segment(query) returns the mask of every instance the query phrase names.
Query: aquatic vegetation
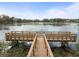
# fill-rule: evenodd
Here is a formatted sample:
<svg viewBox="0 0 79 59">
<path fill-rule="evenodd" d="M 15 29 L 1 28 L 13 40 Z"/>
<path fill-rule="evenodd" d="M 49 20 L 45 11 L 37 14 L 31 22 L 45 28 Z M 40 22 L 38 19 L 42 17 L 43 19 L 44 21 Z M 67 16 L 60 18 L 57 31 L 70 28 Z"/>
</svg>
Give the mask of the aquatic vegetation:
<svg viewBox="0 0 79 59">
<path fill-rule="evenodd" d="M 26 57 L 29 50 L 29 48 L 25 47 L 27 46 L 23 44 L 25 43 L 19 43 L 15 42 L 13 45 L 11 44 L 12 45 L 11 50 L 10 48 L 7 52 L 7 56 L 8 56 L 12 57 L 10 56 L 16 57 L 14 56 L 19 57 Z"/>
</svg>

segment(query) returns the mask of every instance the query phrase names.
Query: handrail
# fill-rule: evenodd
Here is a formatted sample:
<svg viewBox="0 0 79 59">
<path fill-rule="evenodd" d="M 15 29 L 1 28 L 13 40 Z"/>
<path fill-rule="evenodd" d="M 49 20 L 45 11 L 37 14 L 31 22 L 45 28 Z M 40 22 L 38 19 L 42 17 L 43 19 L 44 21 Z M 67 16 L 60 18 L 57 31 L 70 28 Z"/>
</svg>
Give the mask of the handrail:
<svg viewBox="0 0 79 59">
<path fill-rule="evenodd" d="M 53 57 L 54 56 L 49 45 L 47 41 L 47 39 L 45 35 L 44 33 L 44 36 L 45 40 L 44 38 L 47 50 L 48 56 Z"/>
<path fill-rule="evenodd" d="M 42 33 L 46 34 L 46 39 L 47 37 L 48 41 L 68 41 L 75 42 L 76 40 L 77 34 L 72 32 L 44 32 Z M 8 33 L 5 33 L 6 39 L 7 41 L 16 40 L 17 37 L 17 40 L 21 40 L 22 39 L 18 39 L 20 38 L 18 37 L 23 38 L 22 41 L 24 39 L 29 40 L 26 38 L 32 38 L 36 35 L 35 34 L 39 33 L 40 32 L 35 32 L 21 31 L 12 31 Z M 21 34 L 22 34 L 22 35 L 21 36 Z M 31 39 L 29 41 L 31 40 L 32 41 Z M 50 40 L 51 39 L 53 40 Z"/>
<path fill-rule="evenodd" d="M 77 37 L 76 33 L 70 32 L 59 32 L 55 33 L 51 32 L 53 33 L 48 33 L 46 34 L 46 38 L 48 38 L 50 42 L 50 38 L 53 39 L 52 41 L 68 41 L 75 42 L 76 40 L 76 35 Z M 58 40 L 54 40 L 56 38 Z M 64 39 L 65 37 L 65 40 Z M 61 39 L 62 40 L 60 40 L 60 39 Z M 67 39 L 68 39 L 69 40 L 67 40 Z"/>
<path fill-rule="evenodd" d="M 33 52 L 35 44 L 36 44 L 37 36 L 37 34 L 36 34 L 34 39 L 33 40 L 32 44 L 28 53 L 27 57 L 29 57 L 33 56 L 34 52 Z"/>
<path fill-rule="evenodd" d="M 34 38 L 35 34 L 36 33 L 32 33 L 28 32 L 29 33 L 21 31 L 15 32 L 17 31 L 12 31 L 8 33 L 5 33 L 6 40 L 8 41 L 13 40 L 12 38 L 14 38 L 15 41 L 17 37 L 17 40 L 20 40 L 21 37 L 23 41 L 24 38 L 31 38 L 31 39 Z M 25 37 L 25 36 L 26 36 L 27 37 Z"/>
</svg>

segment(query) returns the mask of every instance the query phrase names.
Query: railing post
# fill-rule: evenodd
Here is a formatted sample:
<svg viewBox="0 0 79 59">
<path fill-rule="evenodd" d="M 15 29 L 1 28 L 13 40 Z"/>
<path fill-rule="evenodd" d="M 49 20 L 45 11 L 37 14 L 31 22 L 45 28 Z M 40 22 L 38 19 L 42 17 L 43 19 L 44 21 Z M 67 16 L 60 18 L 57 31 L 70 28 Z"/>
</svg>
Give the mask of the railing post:
<svg viewBox="0 0 79 59">
<path fill-rule="evenodd" d="M 37 36 L 35 41 L 34 52 L 36 48 L 37 38 Z"/>
<path fill-rule="evenodd" d="M 33 57 L 34 55 L 34 46 L 33 48 Z"/>
<path fill-rule="evenodd" d="M 14 35 L 16 41 L 16 32 L 14 32 Z"/>
<path fill-rule="evenodd" d="M 47 49 L 47 57 L 48 55 L 48 47 Z"/>
</svg>

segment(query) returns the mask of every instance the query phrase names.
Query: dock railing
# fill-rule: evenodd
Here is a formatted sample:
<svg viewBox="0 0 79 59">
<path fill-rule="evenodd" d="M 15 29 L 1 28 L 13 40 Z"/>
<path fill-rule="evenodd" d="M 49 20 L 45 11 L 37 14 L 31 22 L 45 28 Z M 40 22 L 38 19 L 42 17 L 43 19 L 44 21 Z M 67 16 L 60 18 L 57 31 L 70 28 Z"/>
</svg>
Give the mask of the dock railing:
<svg viewBox="0 0 79 59">
<path fill-rule="evenodd" d="M 33 41 L 33 39 L 36 33 L 23 31 L 12 31 L 8 33 L 5 33 L 6 39 L 8 41 L 17 40 L 21 41 L 22 40 L 29 41 Z"/>
<path fill-rule="evenodd" d="M 34 56 L 34 48 L 36 47 L 37 35 L 36 33 L 34 40 L 33 38 L 33 40 L 32 44 L 28 53 L 27 57 L 31 57 Z"/>
<path fill-rule="evenodd" d="M 72 42 L 76 42 L 76 40 L 77 34 L 72 32 L 52 32 L 50 33 L 46 33 L 46 37 L 48 40 L 49 41 L 56 41 L 54 42 L 59 41 L 65 41 Z"/>
<path fill-rule="evenodd" d="M 45 47 L 47 50 L 47 56 L 49 57 L 53 57 L 54 56 L 49 45 L 46 37 L 44 33 L 44 37 Z"/>
</svg>

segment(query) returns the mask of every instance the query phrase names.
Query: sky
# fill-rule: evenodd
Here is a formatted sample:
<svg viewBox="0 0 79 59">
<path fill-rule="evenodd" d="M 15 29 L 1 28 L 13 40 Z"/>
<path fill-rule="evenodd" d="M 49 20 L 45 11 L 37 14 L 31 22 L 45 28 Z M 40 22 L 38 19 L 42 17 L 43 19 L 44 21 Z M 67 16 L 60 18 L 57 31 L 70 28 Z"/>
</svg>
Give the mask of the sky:
<svg viewBox="0 0 79 59">
<path fill-rule="evenodd" d="M 19 18 L 32 19 L 36 19 L 51 18 L 62 18 L 75 19 L 79 18 L 79 2 L 0 2 L 0 15 L 5 14 L 3 15 L 13 16 Z"/>
</svg>

